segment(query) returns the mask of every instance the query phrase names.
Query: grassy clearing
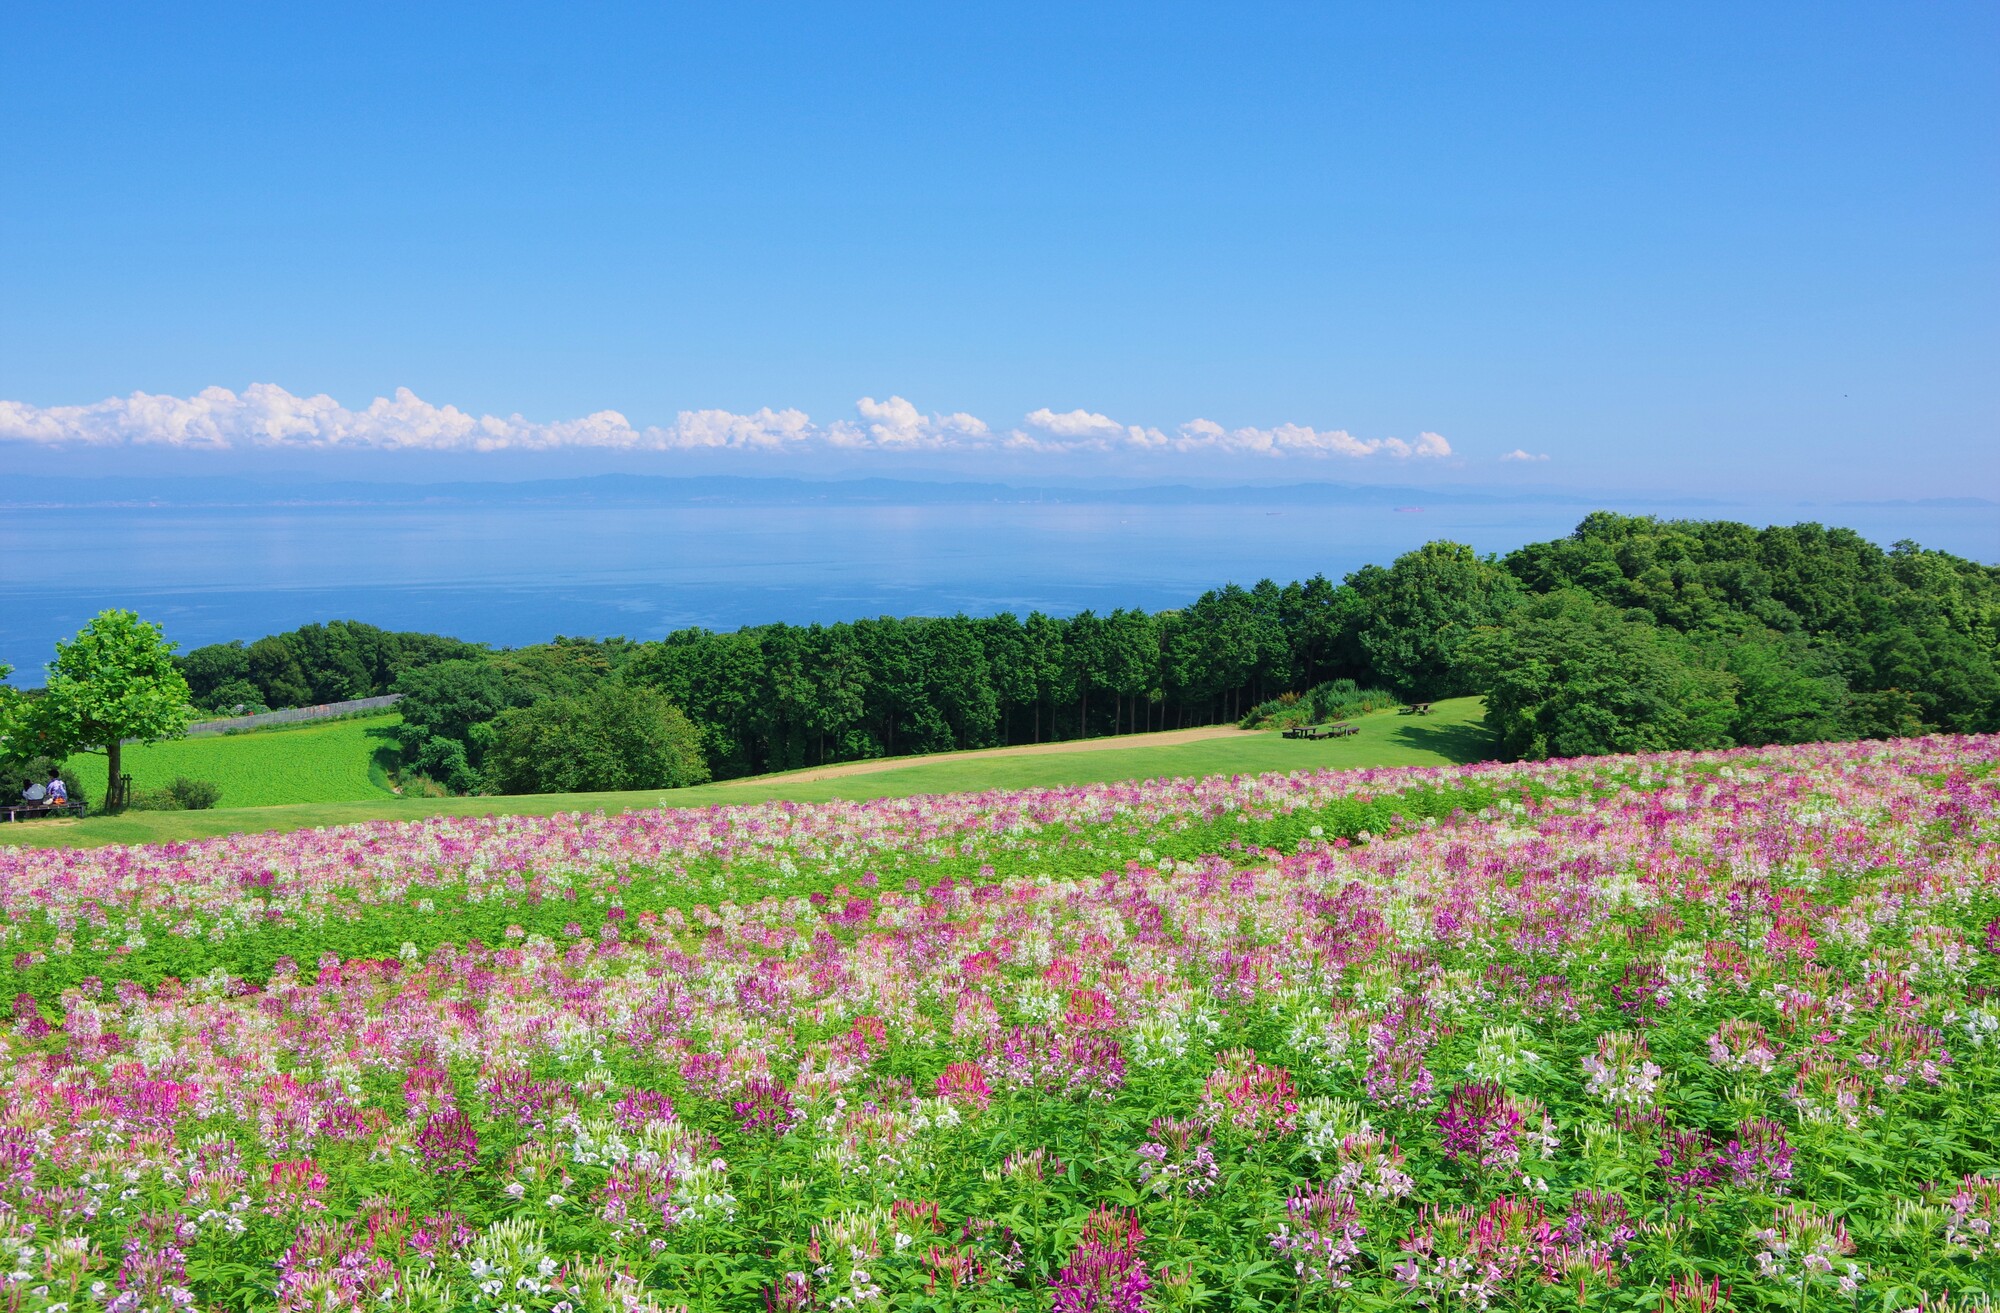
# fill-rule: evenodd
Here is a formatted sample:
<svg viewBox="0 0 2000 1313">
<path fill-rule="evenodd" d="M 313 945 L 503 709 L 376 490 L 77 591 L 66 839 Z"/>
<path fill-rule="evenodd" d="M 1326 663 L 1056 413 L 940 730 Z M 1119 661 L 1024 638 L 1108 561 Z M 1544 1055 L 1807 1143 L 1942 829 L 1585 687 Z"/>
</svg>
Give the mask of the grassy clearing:
<svg viewBox="0 0 2000 1313">
<path fill-rule="evenodd" d="M 1271 732 L 1176 744 L 1020 755 L 974 752 L 908 758 L 890 768 L 832 778 L 800 778 L 810 772 L 773 775 L 677 790 L 426 799 L 379 796 L 278 806 L 226 807 L 200 812 L 128 813 L 120 816 L 0 826 L 0 841 L 63 847 L 175 841 L 239 832 L 283 830 L 439 815 L 524 814 L 789 801 L 851 800 L 1007 788 L 1057 787 L 1122 780 L 1330 768 L 1442 765 L 1482 760 L 1493 755 L 1479 698 L 1440 701 L 1429 718 L 1380 713 L 1358 719 L 1359 732 L 1351 738 L 1313 742 L 1286 740 Z M 286 770 L 281 757 L 271 769 Z"/>
<path fill-rule="evenodd" d="M 234 811 L 283 804 L 393 801 L 383 761 L 395 748 L 389 733 L 400 721 L 393 713 L 382 716 L 311 723 L 231 734 L 208 735 L 125 749 L 124 767 L 138 789 L 158 788 L 178 776 L 209 780 L 221 788 L 221 805 Z M 105 796 L 106 762 L 101 755 L 80 755 L 66 764 L 65 773 L 82 784 L 93 803 Z"/>
</svg>

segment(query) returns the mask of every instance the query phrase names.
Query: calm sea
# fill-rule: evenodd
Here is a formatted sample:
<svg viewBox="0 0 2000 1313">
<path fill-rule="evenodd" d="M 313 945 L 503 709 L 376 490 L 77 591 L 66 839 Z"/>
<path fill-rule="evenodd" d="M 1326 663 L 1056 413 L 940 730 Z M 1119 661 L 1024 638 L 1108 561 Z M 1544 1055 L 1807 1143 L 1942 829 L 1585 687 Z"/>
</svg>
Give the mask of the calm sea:
<svg viewBox="0 0 2000 1313">
<path fill-rule="evenodd" d="M 1585 507 L 1518 503 L 1407 508 L 1263 502 L 1235 505 L 1052 504 L 619 506 L 529 505 L 0 509 L 0 661 L 17 667 L 16 685 L 35 683 L 53 645 L 103 607 L 124 606 L 162 623 L 185 648 L 342 617 L 512 646 L 567 635 L 656 637 L 679 627 L 843 620 L 872 615 L 1176 606 L 1220 583 L 1341 574 L 1444 536 L 1493 552 L 1569 532 Z M 2000 513 L 1990 506 L 1805 507 L 1712 504 L 1689 508 L 1654 505 L 1624 509 L 1783 523 L 1809 519 L 1851 526 L 1884 544 L 1906 537 L 1988 562 L 2000 561 Z"/>
</svg>

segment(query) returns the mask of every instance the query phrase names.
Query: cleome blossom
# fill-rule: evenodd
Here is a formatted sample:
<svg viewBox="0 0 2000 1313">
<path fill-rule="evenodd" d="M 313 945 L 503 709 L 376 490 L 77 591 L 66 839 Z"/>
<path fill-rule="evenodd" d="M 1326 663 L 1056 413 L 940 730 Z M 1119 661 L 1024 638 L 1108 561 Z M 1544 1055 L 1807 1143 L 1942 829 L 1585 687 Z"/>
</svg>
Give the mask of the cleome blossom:
<svg viewBox="0 0 2000 1313">
<path fill-rule="evenodd" d="M 0 847 L 0 1218 L 0 1307 L 113 1310 L 511 1309 L 549 1313 L 858 1309 L 1138 1310 L 1209 1305 L 1436 1308 L 1961 1307 L 2000 1259 L 2000 1195 L 1974 1118 L 2000 1087 L 2000 738 L 1989 735 L 1398 771 L 1314 772 L 842 803 L 431 820 L 94 851 Z"/>
</svg>

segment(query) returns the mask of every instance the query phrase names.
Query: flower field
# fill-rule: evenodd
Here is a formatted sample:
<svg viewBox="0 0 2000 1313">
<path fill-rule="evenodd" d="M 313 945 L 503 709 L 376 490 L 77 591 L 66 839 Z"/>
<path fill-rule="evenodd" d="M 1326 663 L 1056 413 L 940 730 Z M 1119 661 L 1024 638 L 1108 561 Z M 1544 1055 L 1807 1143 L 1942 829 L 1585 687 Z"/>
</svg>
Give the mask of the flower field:
<svg viewBox="0 0 2000 1313">
<path fill-rule="evenodd" d="M 1045 1309 L 1941 1309 L 1979 1306 L 2000 1268 L 2000 737 L 1934 739 L 1485 767 L 1247 777 L 805 806 L 424 822 L 93 851 L 0 850 L 0 987 L 13 1002 L 0 1085 L 0 1306 L 9 1309 Z"/>
</svg>

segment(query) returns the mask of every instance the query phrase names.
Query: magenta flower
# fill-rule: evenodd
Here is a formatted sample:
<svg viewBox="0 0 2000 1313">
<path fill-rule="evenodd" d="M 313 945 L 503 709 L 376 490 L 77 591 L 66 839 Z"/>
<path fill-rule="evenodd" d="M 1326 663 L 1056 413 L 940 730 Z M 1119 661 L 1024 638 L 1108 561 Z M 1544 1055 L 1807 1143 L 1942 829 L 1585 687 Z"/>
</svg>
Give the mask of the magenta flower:
<svg viewBox="0 0 2000 1313">
<path fill-rule="evenodd" d="M 455 1107 L 434 1114 L 428 1119 L 416 1138 L 416 1146 L 428 1170 L 441 1173 L 469 1171 L 477 1165 L 478 1138 L 471 1124 Z"/>
<path fill-rule="evenodd" d="M 628 1132 L 637 1132 L 649 1126 L 660 1126 L 672 1123 L 677 1119 L 674 1108 L 666 1093 L 642 1089 L 631 1089 L 613 1107 L 613 1115 L 620 1128 Z"/>
<path fill-rule="evenodd" d="M 801 1115 L 796 1109 L 790 1091 L 782 1083 L 768 1077 L 755 1077 L 745 1084 L 741 1097 L 734 1101 L 732 1108 L 740 1129 L 746 1133 L 786 1134 L 796 1125 Z"/>
<path fill-rule="evenodd" d="M 1146 1264 L 1138 1252 L 1144 1235 L 1135 1217 L 1101 1208 L 1086 1221 L 1080 1243 L 1051 1282 L 1053 1293 L 1053 1313 L 1144 1313 L 1143 1295 L 1152 1286 Z"/>
<path fill-rule="evenodd" d="M 1527 1123 L 1526 1110 L 1493 1081 L 1460 1085 L 1450 1094 L 1445 1108 L 1438 1114 L 1437 1122 L 1447 1155 L 1455 1160 L 1468 1161 L 1481 1168 L 1512 1167 L 1520 1161 Z"/>
<path fill-rule="evenodd" d="M 984 1069 L 972 1062 L 950 1063 L 936 1079 L 937 1095 L 955 1104 L 982 1111 L 990 1105 L 992 1097 Z"/>
</svg>

